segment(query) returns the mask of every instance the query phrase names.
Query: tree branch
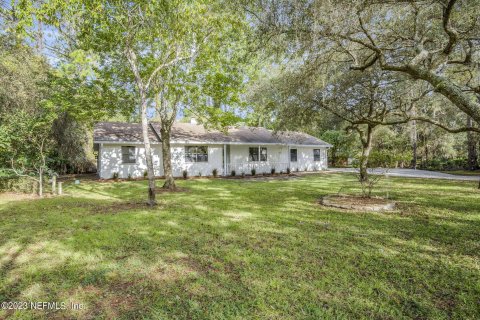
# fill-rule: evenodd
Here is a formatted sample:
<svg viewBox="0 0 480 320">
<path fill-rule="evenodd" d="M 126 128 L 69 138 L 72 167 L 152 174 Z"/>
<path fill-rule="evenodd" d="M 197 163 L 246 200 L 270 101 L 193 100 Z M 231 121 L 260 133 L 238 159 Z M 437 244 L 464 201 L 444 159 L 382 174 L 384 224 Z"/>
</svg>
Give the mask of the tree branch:
<svg viewBox="0 0 480 320">
<path fill-rule="evenodd" d="M 416 120 L 429 123 L 441 128 L 442 129 L 450 133 L 474 132 L 479 132 L 480 134 L 480 128 L 474 127 L 466 127 L 452 128 L 448 127 L 441 123 L 431 119 L 423 117 L 412 117 L 408 119 L 411 120 Z"/>
<path fill-rule="evenodd" d="M 443 17 L 442 21 L 444 30 L 447 34 L 449 38 L 448 42 L 444 49 L 443 48 L 443 53 L 448 54 L 446 55 L 450 54 L 454 46 L 457 41 L 457 31 L 450 26 L 449 22 L 451 14 L 452 11 L 455 4 L 456 0 L 450 0 L 447 4 L 447 5 L 443 12 Z"/>
<path fill-rule="evenodd" d="M 193 54 L 186 56 L 180 57 L 178 56 L 166 63 L 164 63 L 158 66 L 151 74 L 145 86 L 145 90 L 149 90 L 148 89 L 155 76 L 163 69 L 173 65 L 180 61 L 189 59 L 195 56 L 196 49 Z"/>
</svg>

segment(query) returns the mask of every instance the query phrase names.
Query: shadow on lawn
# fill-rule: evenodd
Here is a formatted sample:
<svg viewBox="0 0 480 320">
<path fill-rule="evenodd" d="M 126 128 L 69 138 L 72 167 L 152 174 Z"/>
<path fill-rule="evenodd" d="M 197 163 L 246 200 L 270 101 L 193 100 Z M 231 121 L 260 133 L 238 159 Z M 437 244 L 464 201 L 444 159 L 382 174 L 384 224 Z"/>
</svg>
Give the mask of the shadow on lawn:
<svg viewBox="0 0 480 320">
<path fill-rule="evenodd" d="M 261 317 L 363 317 L 367 314 L 380 318 L 410 317 L 425 318 L 438 316 L 473 315 L 465 304 L 474 305 L 479 293 L 472 284 L 479 271 L 472 260 L 464 259 L 465 254 L 478 260 L 478 222 L 458 217 L 438 218 L 422 210 L 431 208 L 425 204 L 407 214 L 364 214 L 323 209 L 315 204 L 315 199 L 338 186 L 337 177 L 323 178 L 320 182 L 311 177 L 290 181 L 274 181 L 244 185 L 232 181 L 188 182 L 191 193 L 161 195 L 162 206 L 156 209 L 130 208 L 116 212 L 95 211 L 91 208 L 115 205 L 123 202 L 94 199 L 88 195 L 0 205 L 0 216 L 12 222 L 0 226 L 0 280 L 0 301 L 15 301 L 27 299 L 84 303 L 88 309 L 79 311 L 37 312 L 36 316 L 63 318 L 164 317 L 195 318 L 246 317 L 254 315 Z M 144 195 L 144 183 L 134 183 L 109 190 L 102 185 L 102 195 L 134 202 Z M 413 195 L 395 194 L 399 199 L 423 196 L 426 190 Z M 82 186 L 78 189 L 83 193 L 98 192 L 95 187 Z M 461 194 L 458 198 L 459 203 L 470 197 Z M 78 203 L 89 203 L 85 208 Z"/>
</svg>

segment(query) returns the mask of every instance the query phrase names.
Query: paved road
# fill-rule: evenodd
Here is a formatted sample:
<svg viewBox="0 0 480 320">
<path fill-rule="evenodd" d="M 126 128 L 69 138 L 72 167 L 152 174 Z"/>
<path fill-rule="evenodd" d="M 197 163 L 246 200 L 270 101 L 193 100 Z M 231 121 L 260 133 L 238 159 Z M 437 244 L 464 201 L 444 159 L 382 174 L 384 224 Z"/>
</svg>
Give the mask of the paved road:
<svg viewBox="0 0 480 320">
<path fill-rule="evenodd" d="M 408 177 L 419 178 L 446 179 L 451 180 L 476 181 L 479 181 L 480 177 L 478 176 L 473 176 L 455 175 L 432 171 L 423 170 L 405 169 L 388 169 L 388 176 Z M 352 168 L 329 168 L 328 171 L 339 172 L 356 172 L 356 169 Z M 376 174 L 384 174 L 385 170 L 383 169 L 369 169 L 369 173 Z"/>
</svg>

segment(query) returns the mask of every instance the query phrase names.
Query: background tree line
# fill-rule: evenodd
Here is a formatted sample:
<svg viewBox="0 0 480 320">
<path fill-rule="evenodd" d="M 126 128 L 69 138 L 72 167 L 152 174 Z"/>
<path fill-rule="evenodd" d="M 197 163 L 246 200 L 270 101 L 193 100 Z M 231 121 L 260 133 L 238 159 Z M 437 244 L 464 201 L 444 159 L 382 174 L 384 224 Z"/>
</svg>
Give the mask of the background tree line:
<svg viewBox="0 0 480 320">
<path fill-rule="evenodd" d="M 194 115 L 207 127 L 224 130 L 226 126 L 241 122 L 281 130 L 301 130 L 322 138 L 335 145 L 330 151 L 331 165 L 346 165 L 349 158 L 355 157 L 364 173 L 369 166 L 398 166 L 433 169 L 478 168 L 480 108 L 479 48 L 480 44 L 479 2 L 463 0 L 395 1 L 225 0 L 221 1 L 60 1 L 53 0 L 38 2 L 2 2 L 0 13 L 1 32 L 0 81 L 0 167 L 12 174 L 41 177 L 43 172 L 69 173 L 93 170 L 95 165 L 91 144 L 91 130 L 95 121 L 116 120 L 142 122 L 147 154 L 150 204 L 155 204 L 155 180 L 146 130 L 152 114 L 162 123 L 162 146 L 168 150 L 172 123 L 183 114 Z M 165 188 L 175 188 L 168 151 L 163 156 L 166 175 Z"/>
<path fill-rule="evenodd" d="M 479 2 L 447 0 L 430 1 L 282 1 L 259 0 L 243 2 L 243 6 L 255 22 L 259 46 L 274 62 L 264 70 L 260 81 L 252 84 L 251 97 L 256 103 L 257 115 L 252 118 L 252 122 L 262 123 L 277 129 L 294 129 L 304 128 L 338 145 L 331 150 L 330 159 L 334 162 L 356 156 L 363 171 L 368 167 L 382 164 L 390 166 L 399 165 L 432 169 L 467 168 L 472 170 L 478 168 L 480 105 L 479 49 L 480 43 Z M 355 134 L 354 142 L 350 143 L 350 134 Z"/>
</svg>

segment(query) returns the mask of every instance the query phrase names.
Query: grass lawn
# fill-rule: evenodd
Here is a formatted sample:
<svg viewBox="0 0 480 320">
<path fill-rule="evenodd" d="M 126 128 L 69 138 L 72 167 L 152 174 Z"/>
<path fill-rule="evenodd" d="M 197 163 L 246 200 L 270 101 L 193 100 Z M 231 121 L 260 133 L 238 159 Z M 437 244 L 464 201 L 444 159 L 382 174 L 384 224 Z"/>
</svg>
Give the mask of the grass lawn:
<svg viewBox="0 0 480 320">
<path fill-rule="evenodd" d="M 476 176 L 480 176 L 480 170 L 476 170 L 472 171 L 468 170 L 453 170 L 451 171 L 442 171 L 442 172 L 455 175 L 459 175 Z"/>
<path fill-rule="evenodd" d="M 0 311 L 0 318 L 35 319 L 39 318 L 204 319 L 318 319 L 322 318 L 375 319 L 415 318 L 420 319 L 472 319 L 480 317 L 480 193 L 475 182 L 390 178 L 380 189 L 400 203 L 400 211 L 392 213 L 365 213 L 338 211 L 321 207 L 315 203 L 320 196 L 333 193 L 356 191 L 352 176 L 339 174 L 316 174 L 286 181 L 258 181 L 210 179 L 179 181 L 179 185 L 190 190 L 184 193 L 159 194 L 160 206 L 154 210 L 134 204 L 146 196 L 146 181 L 108 183 L 90 182 L 65 186 L 67 196 L 41 200 L 0 198 L 0 301 L 45 301 L 83 304 L 83 310 L 35 311 Z"/>
</svg>

